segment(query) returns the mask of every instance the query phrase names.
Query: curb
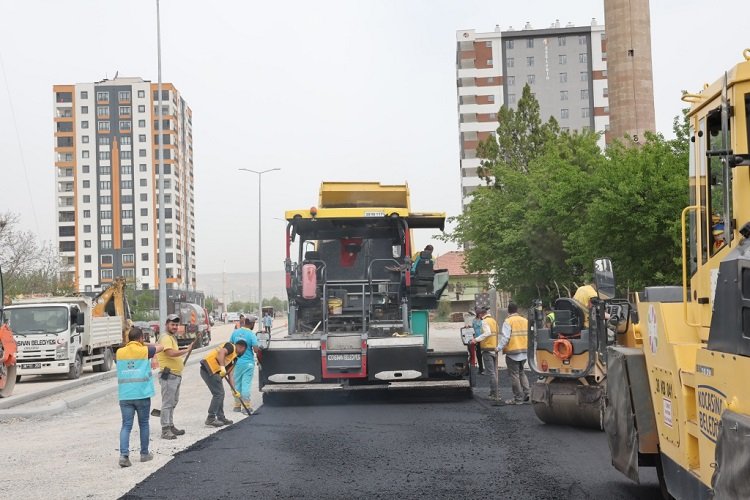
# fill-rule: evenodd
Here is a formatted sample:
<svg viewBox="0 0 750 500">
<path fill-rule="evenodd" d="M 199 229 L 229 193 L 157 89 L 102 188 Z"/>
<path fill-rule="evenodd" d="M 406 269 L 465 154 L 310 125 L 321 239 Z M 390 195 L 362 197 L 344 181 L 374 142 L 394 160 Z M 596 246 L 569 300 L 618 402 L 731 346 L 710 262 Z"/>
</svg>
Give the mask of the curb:
<svg viewBox="0 0 750 500">
<path fill-rule="evenodd" d="M 25 418 L 53 416 L 70 409 L 76 409 L 117 389 L 116 385 L 100 388 L 70 401 L 64 400 L 53 404 L 46 408 L 35 408 L 13 411 L 13 407 L 43 398 L 53 394 L 67 391 L 116 376 L 116 369 L 109 372 L 102 373 L 82 379 L 74 380 L 57 387 L 45 389 L 41 391 L 16 398 L 0 401 L 0 422 L 18 418 Z M 192 351 L 196 353 L 206 352 L 218 346 L 218 342 Z M 185 366 L 191 366 L 198 363 L 201 358 L 191 358 Z"/>
</svg>

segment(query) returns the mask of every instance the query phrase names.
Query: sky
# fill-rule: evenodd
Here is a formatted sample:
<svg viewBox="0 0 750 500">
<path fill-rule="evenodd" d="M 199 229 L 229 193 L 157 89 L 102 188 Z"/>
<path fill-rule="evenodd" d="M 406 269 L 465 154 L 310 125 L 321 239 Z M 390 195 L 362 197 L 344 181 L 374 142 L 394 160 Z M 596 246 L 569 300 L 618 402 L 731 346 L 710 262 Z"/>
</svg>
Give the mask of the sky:
<svg viewBox="0 0 750 500">
<path fill-rule="evenodd" d="M 526 22 L 543 29 L 556 20 L 582 25 L 604 21 L 603 0 L 513 2 L 476 0 L 225 1 L 161 0 L 163 81 L 174 83 L 193 111 L 197 269 L 200 273 L 257 272 L 258 224 L 258 176 L 237 170 L 281 168 L 262 177 L 262 243 L 263 271 L 281 270 L 284 251 L 284 211 L 316 205 L 320 181 L 372 180 L 387 183 L 409 183 L 413 211 L 444 211 L 450 216 L 460 212 L 460 181 L 454 33 L 461 29 L 492 31 L 495 26 L 521 28 Z M 19 212 L 22 228 L 37 233 L 42 240 L 54 241 L 53 85 L 96 81 L 119 74 L 157 81 L 155 0 L 0 0 L 0 212 Z M 651 0 L 652 50 L 657 130 L 671 137 L 672 118 L 681 111 L 680 90 L 696 91 L 741 60 L 742 50 L 750 45 L 746 23 L 750 13 L 748 0 L 726 0 L 714 2 Z M 416 246 L 435 243 L 437 255 L 454 248 L 451 244 L 434 242 L 429 231 L 416 235 Z"/>
</svg>

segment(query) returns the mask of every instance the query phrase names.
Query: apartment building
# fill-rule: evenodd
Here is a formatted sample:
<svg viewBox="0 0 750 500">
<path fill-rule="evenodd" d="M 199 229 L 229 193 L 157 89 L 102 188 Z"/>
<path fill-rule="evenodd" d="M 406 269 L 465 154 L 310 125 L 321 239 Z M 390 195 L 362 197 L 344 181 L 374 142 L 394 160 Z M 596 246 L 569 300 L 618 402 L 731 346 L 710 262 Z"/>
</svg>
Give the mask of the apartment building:
<svg viewBox="0 0 750 500">
<path fill-rule="evenodd" d="M 602 132 L 601 147 L 608 138 L 609 120 L 607 70 L 607 41 L 604 27 L 593 20 L 589 26 L 561 26 L 558 20 L 546 29 L 535 29 L 527 23 L 521 31 L 510 27 L 503 32 L 498 25 L 493 32 L 478 32 L 472 29 L 457 31 L 456 61 L 462 198 L 464 207 L 469 201 L 469 195 L 482 182 L 476 174 L 481 160 L 476 157 L 477 144 L 495 134 L 498 126 L 497 113 L 502 104 L 514 109 L 526 83 L 539 102 L 542 121 L 553 115 L 564 130 L 579 130 L 590 129 Z"/>
<path fill-rule="evenodd" d="M 99 82 L 53 86 L 56 194 L 57 244 L 63 260 L 63 273 L 82 292 L 95 291 L 119 276 L 129 279 L 140 289 L 158 288 L 158 101 L 157 84 L 138 78 L 116 78 Z M 192 112 L 173 84 L 162 84 L 162 110 L 166 251 L 168 289 L 194 289 L 196 273 L 192 128 Z"/>
</svg>

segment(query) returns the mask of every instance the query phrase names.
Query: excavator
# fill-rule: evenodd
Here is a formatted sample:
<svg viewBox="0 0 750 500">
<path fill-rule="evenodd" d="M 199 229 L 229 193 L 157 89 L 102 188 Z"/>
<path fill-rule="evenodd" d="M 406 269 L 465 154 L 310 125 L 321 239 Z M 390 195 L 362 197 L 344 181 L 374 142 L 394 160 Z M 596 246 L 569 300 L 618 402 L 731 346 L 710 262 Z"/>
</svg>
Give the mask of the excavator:
<svg viewBox="0 0 750 500">
<path fill-rule="evenodd" d="M 8 397 L 12 394 L 16 381 L 16 358 L 17 346 L 11 330 L 6 322 L 4 314 L 5 299 L 4 292 L 4 285 L 2 273 L 2 269 L 0 267 L 0 398 Z"/>
<path fill-rule="evenodd" d="M 129 306 L 126 294 L 126 280 L 122 277 L 118 277 L 113 280 L 111 285 L 96 296 L 93 300 L 92 317 L 116 316 L 123 319 L 122 330 L 122 346 L 128 343 L 128 335 L 133 325 Z"/>
<path fill-rule="evenodd" d="M 689 103 L 689 204 L 682 212 L 682 286 L 652 286 L 637 294 L 635 302 L 641 323 L 635 346 L 608 346 L 608 387 L 604 422 L 614 467 L 638 483 L 640 467 L 656 467 L 664 498 L 688 499 L 717 498 L 750 498 L 750 386 L 747 382 L 750 371 L 750 128 L 750 49 L 744 50 L 744 60 L 698 93 L 683 93 L 683 100 Z"/>
</svg>

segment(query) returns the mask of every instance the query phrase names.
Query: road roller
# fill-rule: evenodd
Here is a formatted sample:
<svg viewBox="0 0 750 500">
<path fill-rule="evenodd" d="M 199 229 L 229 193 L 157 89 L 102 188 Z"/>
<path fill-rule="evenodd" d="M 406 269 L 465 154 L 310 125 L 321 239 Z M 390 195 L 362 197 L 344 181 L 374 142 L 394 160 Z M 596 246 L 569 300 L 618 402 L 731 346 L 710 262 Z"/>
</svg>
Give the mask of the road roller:
<svg viewBox="0 0 750 500">
<path fill-rule="evenodd" d="M 607 387 L 607 346 L 612 345 L 627 345 L 635 342 L 637 315 L 628 300 L 615 298 L 616 294 L 614 274 L 610 258 L 601 258 L 594 261 L 594 288 L 596 292 L 588 307 L 571 298 L 561 297 L 555 301 L 553 310 L 554 318 L 553 322 L 546 321 L 541 302 L 536 300 L 529 313 L 528 350 L 529 367 L 538 378 L 531 388 L 531 403 L 538 418 L 545 423 L 598 429 L 602 431 Z"/>
</svg>

